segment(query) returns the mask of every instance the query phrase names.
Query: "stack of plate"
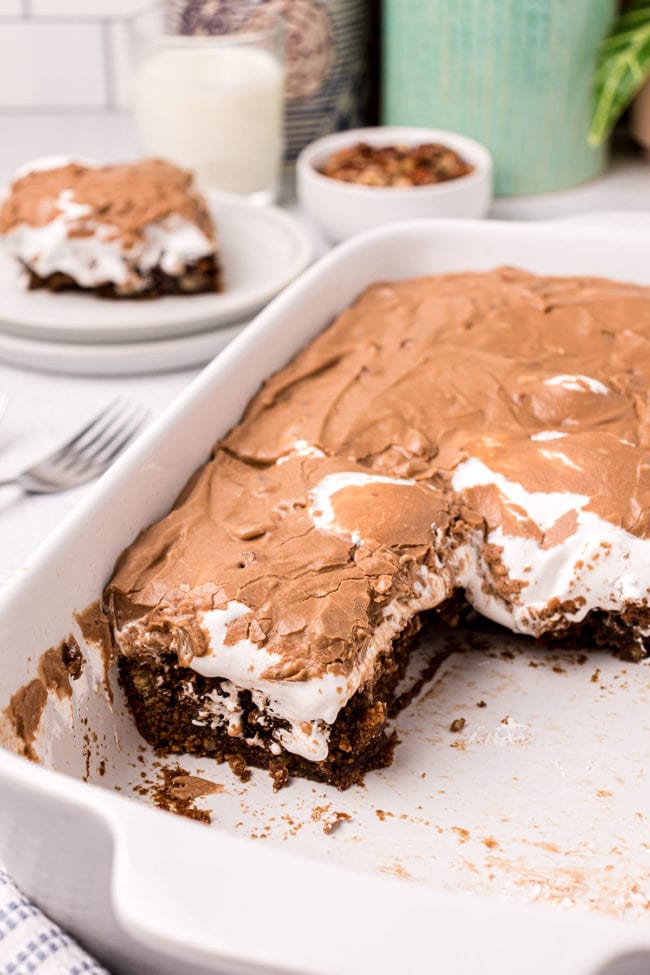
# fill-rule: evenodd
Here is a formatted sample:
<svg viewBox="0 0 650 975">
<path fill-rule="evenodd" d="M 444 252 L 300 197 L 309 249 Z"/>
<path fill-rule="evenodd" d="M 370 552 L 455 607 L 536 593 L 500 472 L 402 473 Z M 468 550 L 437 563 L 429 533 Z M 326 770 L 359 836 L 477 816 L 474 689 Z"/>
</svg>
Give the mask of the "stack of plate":
<svg viewBox="0 0 650 975">
<path fill-rule="evenodd" d="M 209 202 L 217 228 L 225 283 L 224 293 L 187 296 L 167 296 L 150 300 L 107 300 L 86 293 L 27 291 L 23 275 L 13 258 L 0 255 L 0 359 L 13 364 L 62 373 L 93 374 L 130 374 L 162 371 L 200 365 L 210 359 L 230 341 L 247 320 L 301 272 L 309 264 L 312 248 L 305 230 L 285 212 L 273 207 L 254 207 L 234 196 L 210 193 Z"/>
</svg>

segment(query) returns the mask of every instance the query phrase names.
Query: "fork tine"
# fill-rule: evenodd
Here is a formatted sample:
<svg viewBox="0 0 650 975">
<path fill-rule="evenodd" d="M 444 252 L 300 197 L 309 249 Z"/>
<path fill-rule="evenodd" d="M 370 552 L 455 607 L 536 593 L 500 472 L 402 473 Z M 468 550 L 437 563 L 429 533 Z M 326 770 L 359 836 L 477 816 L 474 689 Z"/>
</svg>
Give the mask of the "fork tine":
<svg viewBox="0 0 650 975">
<path fill-rule="evenodd" d="M 131 422 L 133 416 L 137 413 L 139 408 L 127 403 L 120 402 L 118 407 L 118 411 L 113 413 L 100 427 L 89 440 L 78 443 L 69 448 L 62 448 L 56 458 L 52 458 L 60 466 L 71 471 L 83 469 L 113 441 L 115 437 L 120 435 L 125 426 Z"/>
<path fill-rule="evenodd" d="M 87 434 L 109 414 L 115 407 L 120 405 L 122 402 L 119 397 L 113 400 L 98 414 L 91 420 L 69 440 L 65 443 L 52 454 L 49 459 L 54 462 L 63 456 L 67 455 L 83 438 Z"/>
<path fill-rule="evenodd" d="M 121 452 L 137 435 L 146 423 L 146 415 L 135 424 L 113 448 L 109 454 L 99 460 L 99 463 L 109 467 L 112 462 Z"/>
<path fill-rule="evenodd" d="M 95 444 L 95 449 L 89 454 L 84 446 L 84 453 L 91 459 L 96 458 L 112 445 L 117 437 L 121 436 L 125 429 L 136 423 L 141 426 L 147 415 L 147 411 L 135 405 L 127 414 L 121 417 L 119 425 L 103 438 L 101 442 L 97 444 L 94 443 L 87 446 L 91 446 Z"/>
<path fill-rule="evenodd" d="M 92 438 L 81 443 L 74 447 L 81 455 L 87 456 L 90 448 L 98 443 L 98 450 L 102 449 L 107 437 L 113 436 L 123 428 L 124 424 L 129 422 L 130 416 L 138 408 L 127 402 L 118 401 L 118 410 L 97 431 Z"/>
<path fill-rule="evenodd" d="M 148 417 L 148 411 L 138 409 L 131 415 L 126 423 L 121 425 L 119 429 L 113 432 L 109 439 L 104 441 L 93 453 L 79 458 L 80 463 L 77 468 L 80 473 L 92 469 L 101 470 L 106 469 L 143 427 Z"/>
<path fill-rule="evenodd" d="M 50 493 L 68 489 L 82 484 L 102 474 L 141 429 L 149 415 L 149 411 L 132 405 L 118 398 L 113 401 L 63 446 L 19 474 L 15 479 L 27 493 Z"/>
</svg>

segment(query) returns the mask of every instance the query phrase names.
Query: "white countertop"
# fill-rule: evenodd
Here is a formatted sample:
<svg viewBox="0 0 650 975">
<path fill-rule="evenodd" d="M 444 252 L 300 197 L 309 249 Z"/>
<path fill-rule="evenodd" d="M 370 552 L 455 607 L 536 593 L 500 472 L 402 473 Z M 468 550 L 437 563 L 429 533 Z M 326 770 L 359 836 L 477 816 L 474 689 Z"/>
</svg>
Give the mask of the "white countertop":
<svg viewBox="0 0 650 975">
<path fill-rule="evenodd" d="M 64 440 L 114 396 L 121 395 L 150 408 L 153 416 L 166 407 L 197 373 L 198 369 L 152 376 L 89 378 L 53 375 L 11 367 L 0 363 L 0 392 L 8 394 L 10 402 L 0 426 L 0 478 L 14 472 Z M 16 168 L 29 159 L 54 154 L 93 156 L 99 158 L 131 158 L 137 151 L 130 119 L 127 115 L 69 115 L 60 117 L 28 115 L 21 117 L 5 117 L 0 120 L 0 184 L 10 178 Z M 602 178 L 573 189 L 530 197 L 499 198 L 490 215 L 499 219 L 550 219 L 593 211 L 650 210 L 650 164 L 639 154 L 618 156 Z M 86 486 L 60 495 L 26 497 L 14 488 L 0 488 L 0 584 L 4 581 L 88 490 Z"/>
</svg>

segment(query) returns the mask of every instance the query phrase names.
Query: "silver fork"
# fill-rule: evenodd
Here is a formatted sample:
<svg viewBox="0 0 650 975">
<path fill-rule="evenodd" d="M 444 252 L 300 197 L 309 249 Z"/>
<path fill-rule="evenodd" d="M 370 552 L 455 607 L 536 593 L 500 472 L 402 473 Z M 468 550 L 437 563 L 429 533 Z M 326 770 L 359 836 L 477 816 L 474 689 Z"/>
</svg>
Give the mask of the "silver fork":
<svg viewBox="0 0 650 975">
<path fill-rule="evenodd" d="M 147 419 L 148 411 L 118 399 L 113 401 L 65 444 L 18 474 L 0 481 L 0 487 L 11 484 L 20 486 L 26 493 L 38 494 L 55 493 L 73 488 L 101 475 L 141 429 Z"/>
</svg>

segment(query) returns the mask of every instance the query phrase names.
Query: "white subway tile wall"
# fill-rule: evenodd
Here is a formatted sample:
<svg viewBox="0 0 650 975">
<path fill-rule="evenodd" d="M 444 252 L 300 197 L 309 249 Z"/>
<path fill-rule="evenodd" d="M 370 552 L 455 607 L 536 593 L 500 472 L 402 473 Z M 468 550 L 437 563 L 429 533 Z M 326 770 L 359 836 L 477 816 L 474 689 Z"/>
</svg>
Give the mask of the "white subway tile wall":
<svg viewBox="0 0 650 975">
<path fill-rule="evenodd" d="M 128 38 L 128 21 L 140 12 L 151 8 L 153 0 L 0 0 L 0 114 L 41 113 L 55 109 L 73 112 L 118 112 L 128 110 L 130 101 L 131 53 Z"/>
<path fill-rule="evenodd" d="M 139 7 L 136 0 L 29 0 L 28 8 L 33 17 L 71 17 L 87 19 L 92 18 L 102 18 L 127 17 L 133 14 L 135 8 Z"/>
<path fill-rule="evenodd" d="M 111 94 L 111 104 L 117 110 L 128 110 L 131 100 L 131 81 L 133 69 L 133 52 L 129 37 L 129 29 L 126 21 L 113 21 L 108 28 L 110 63 L 108 67 L 109 79 L 112 85 Z"/>
<path fill-rule="evenodd" d="M 86 109 L 105 105 L 107 101 L 107 84 L 104 66 L 105 55 L 101 32 L 93 24 L 28 24 L 24 22 L 8 23 L 0 23 L 0 107 L 19 109 L 41 107 L 77 106 Z"/>
<path fill-rule="evenodd" d="M 0 0 L 0 18 L 8 17 L 13 18 L 20 17 L 23 13 L 23 0 Z"/>
</svg>

